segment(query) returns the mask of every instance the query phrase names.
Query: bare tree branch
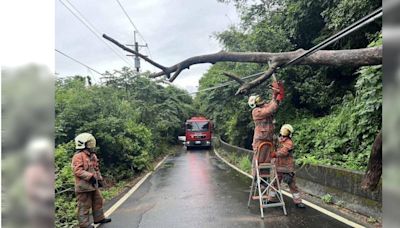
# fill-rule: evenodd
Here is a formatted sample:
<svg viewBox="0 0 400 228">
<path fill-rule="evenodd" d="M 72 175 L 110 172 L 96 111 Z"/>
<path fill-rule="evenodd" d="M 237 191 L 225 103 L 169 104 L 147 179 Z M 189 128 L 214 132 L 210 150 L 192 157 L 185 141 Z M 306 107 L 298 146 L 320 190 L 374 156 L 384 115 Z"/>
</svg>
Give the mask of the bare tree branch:
<svg viewBox="0 0 400 228">
<path fill-rule="evenodd" d="M 192 65 L 205 63 L 209 63 L 213 64 L 217 62 L 238 62 L 261 63 L 266 63 L 270 62 L 278 64 L 280 66 L 305 52 L 305 50 L 297 50 L 297 51 L 277 53 L 259 52 L 226 52 L 222 51 L 217 53 L 197 56 L 192 57 L 172 66 L 168 67 L 161 72 L 155 73 L 149 77 L 155 78 L 161 76 L 162 76 L 166 73 L 172 73 L 179 70 L 179 74 L 183 70 L 188 68 Z M 361 49 L 341 50 L 321 50 L 305 58 L 296 64 L 300 65 L 317 65 L 340 66 L 356 66 L 377 65 L 382 63 L 382 46 L 378 47 L 366 48 Z M 172 81 L 177 77 L 169 79 Z"/>
<path fill-rule="evenodd" d="M 276 63 L 271 63 L 269 68 L 264 74 L 250 82 L 244 84 L 240 86 L 235 95 L 247 93 L 250 89 L 255 87 L 259 85 L 273 75 L 277 68 L 278 68 L 278 64 Z"/>
<path fill-rule="evenodd" d="M 138 56 L 154 66 L 160 69 L 164 72 L 164 74 L 168 76 L 169 73 L 167 72 L 165 72 L 167 68 L 164 66 L 152 60 L 146 56 L 141 54 L 142 53 L 137 52 L 134 50 L 129 48 L 122 44 L 110 37 L 105 34 L 103 34 L 103 38 L 104 38 L 108 40 L 116 45 L 122 49 L 133 54 L 138 55 Z"/>
<path fill-rule="evenodd" d="M 259 63 L 269 63 L 270 67 L 263 75 L 248 83 L 245 83 L 240 77 L 227 73 L 229 74 L 223 74 L 233 79 L 241 85 L 236 94 L 241 94 L 246 93 L 251 89 L 257 86 L 269 78 L 279 67 L 283 67 L 286 63 L 306 52 L 305 50 L 301 49 L 295 51 L 278 53 L 260 52 L 227 52 L 223 51 L 211 54 L 196 56 L 187 59 L 170 67 L 166 67 L 131 49 L 123 45 L 105 34 L 102 34 L 104 38 L 110 41 L 124 50 L 137 55 L 162 71 L 149 76 L 155 78 L 166 75 L 170 82 L 173 82 L 183 70 L 188 69 L 193 65 L 205 63 L 209 63 L 214 64 L 218 62 L 236 62 Z M 309 56 L 305 57 L 300 61 L 295 64 L 300 65 L 316 65 L 339 66 L 351 66 L 355 67 L 382 64 L 382 46 L 377 47 L 365 48 L 360 49 L 340 50 L 321 50 L 316 52 Z M 173 73 L 172 77 L 169 76 Z"/>
<path fill-rule="evenodd" d="M 238 76 L 232 73 L 228 72 L 223 72 L 224 75 L 234 80 L 240 84 L 241 85 L 245 84 L 245 81 L 243 80 Z"/>
</svg>

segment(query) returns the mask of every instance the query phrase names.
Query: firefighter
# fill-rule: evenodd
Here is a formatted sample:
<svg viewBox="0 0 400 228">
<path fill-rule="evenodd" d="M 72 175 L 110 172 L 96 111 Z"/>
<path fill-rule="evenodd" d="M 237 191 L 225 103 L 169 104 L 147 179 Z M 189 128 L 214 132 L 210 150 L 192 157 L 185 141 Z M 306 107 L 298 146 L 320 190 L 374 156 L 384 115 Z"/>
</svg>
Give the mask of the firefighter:
<svg viewBox="0 0 400 228">
<path fill-rule="evenodd" d="M 272 85 L 273 93 L 272 100 L 268 103 L 262 99 L 259 95 L 251 96 L 249 97 L 248 104 L 252 109 L 252 118 L 255 124 L 253 140 L 252 146 L 254 151 L 257 151 L 258 147 L 259 147 L 260 143 L 267 141 L 272 142 L 273 140 L 274 129 L 273 122 L 273 114 L 278 110 L 278 104 L 282 101 L 284 96 L 283 87 L 280 83 L 276 82 L 275 81 Z"/>
<path fill-rule="evenodd" d="M 105 218 L 103 211 L 103 198 L 98 188 L 102 186 L 102 177 L 99 169 L 99 165 L 97 157 L 95 153 L 96 141 L 93 135 L 86 133 L 82 133 L 75 137 L 75 143 L 77 151 L 73 157 L 71 167 L 72 165 L 73 172 L 75 179 L 75 189 L 77 200 L 77 214 L 79 223 L 79 227 L 93 227 L 90 223 L 89 216 L 90 216 L 89 212 L 91 208 L 92 210 L 93 219 L 95 224 L 98 224 L 111 222 L 111 218 Z"/>
<path fill-rule="evenodd" d="M 281 183 L 282 181 L 288 184 L 290 191 L 292 194 L 294 202 L 297 208 L 305 208 L 305 206 L 302 202 L 301 195 L 296 184 L 295 173 L 295 164 L 293 155 L 294 149 L 294 145 L 292 139 L 292 135 L 294 131 L 293 127 L 289 124 L 285 124 L 280 128 L 279 143 L 278 147 L 276 151 L 271 153 L 272 163 L 275 164 L 277 171 L 278 179 Z M 276 201 L 276 191 L 270 191 L 268 198 L 268 200 L 273 202 Z"/>
<path fill-rule="evenodd" d="M 260 146 L 263 142 L 273 142 L 274 129 L 273 120 L 273 114 L 278 110 L 278 105 L 282 100 L 284 96 L 283 85 L 279 82 L 272 82 L 272 100 L 268 103 L 262 99 L 259 95 L 251 96 L 249 97 L 248 104 L 252 110 L 252 118 L 254 122 L 255 126 L 252 145 L 254 153 L 254 156 L 256 156 Z M 259 156 L 259 162 L 265 162 L 264 160 L 268 157 L 263 154 L 259 155 Z M 253 167 L 253 177 L 255 174 L 254 165 Z M 254 162 L 255 157 L 253 157 Z"/>
</svg>

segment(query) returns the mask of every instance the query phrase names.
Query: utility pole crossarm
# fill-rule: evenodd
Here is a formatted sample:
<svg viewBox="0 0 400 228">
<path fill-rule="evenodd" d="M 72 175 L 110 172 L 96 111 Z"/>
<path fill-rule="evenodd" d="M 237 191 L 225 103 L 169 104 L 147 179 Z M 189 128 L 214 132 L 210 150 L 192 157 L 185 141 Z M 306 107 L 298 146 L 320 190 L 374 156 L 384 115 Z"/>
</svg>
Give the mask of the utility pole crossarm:
<svg viewBox="0 0 400 228">
<path fill-rule="evenodd" d="M 146 56 L 136 51 L 129 48 L 122 44 L 110 37 L 105 34 L 101 35 L 106 39 L 113 43 L 122 49 L 133 54 L 138 56 L 146 61 L 152 65 L 158 68 L 163 71 L 165 71 L 167 68 L 164 66 L 152 60 Z"/>
</svg>

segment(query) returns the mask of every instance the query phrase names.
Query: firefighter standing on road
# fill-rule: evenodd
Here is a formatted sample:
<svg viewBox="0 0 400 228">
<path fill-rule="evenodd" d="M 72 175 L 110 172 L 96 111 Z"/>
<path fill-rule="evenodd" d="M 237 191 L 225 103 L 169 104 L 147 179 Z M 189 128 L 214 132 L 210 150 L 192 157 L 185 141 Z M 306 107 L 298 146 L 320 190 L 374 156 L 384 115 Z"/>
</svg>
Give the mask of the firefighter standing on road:
<svg viewBox="0 0 400 228">
<path fill-rule="evenodd" d="M 287 183 L 292 194 L 295 205 L 299 208 L 305 208 L 305 206 L 302 202 L 301 195 L 296 184 L 295 175 L 295 164 L 293 156 L 294 146 L 292 139 L 292 135 L 294 131 L 293 127 L 289 124 L 285 124 L 280 128 L 279 145 L 276 151 L 271 153 L 272 161 L 275 165 L 277 170 L 278 180 Z M 268 201 L 276 201 L 276 191 L 269 191 Z"/>
<path fill-rule="evenodd" d="M 72 164 L 71 164 L 75 178 L 75 189 L 77 200 L 77 212 L 79 224 L 79 227 L 93 227 L 90 223 L 89 215 L 90 209 L 92 209 L 93 219 L 95 224 L 111 222 L 111 218 L 105 218 L 103 211 L 103 198 L 98 188 L 98 187 L 102 187 L 102 177 L 100 171 L 97 157 L 95 153 L 96 141 L 93 135 L 86 133 L 81 133 L 75 139 L 75 143 L 77 151 L 72 159 Z"/>
</svg>

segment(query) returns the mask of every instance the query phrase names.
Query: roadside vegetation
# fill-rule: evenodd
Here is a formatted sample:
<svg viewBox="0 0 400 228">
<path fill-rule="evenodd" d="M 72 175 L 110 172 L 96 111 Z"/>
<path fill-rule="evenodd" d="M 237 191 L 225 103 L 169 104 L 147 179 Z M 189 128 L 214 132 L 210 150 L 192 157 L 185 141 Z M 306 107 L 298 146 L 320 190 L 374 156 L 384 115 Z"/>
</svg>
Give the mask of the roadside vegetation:
<svg viewBox="0 0 400 228">
<path fill-rule="evenodd" d="M 277 131 L 282 124 L 289 123 L 294 126 L 295 155 L 298 163 L 326 164 L 356 170 L 365 170 L 373 142 L 382 125 L 382 66 L 355 68 L 350 67 L 302 66 L 281 69 L 276 75 L 278 79 L 284 81 L 286 96 L 275 117 Z M 324 0 L 312 1 L 301 0 L 263 1 L 259 2 L 235 0 L 219 0 L 231 4 L 235 4 L 241 16 L 241 23 L 215 35 L 220 42 L 224 50 L 230 51 L 267 52 L 279 52 L 296 50 L 300 48 L 307 49 L 381 6 L 381 1 L 374 0 L 360 1 L 350 1 L 346 0 L 328 1 Z M 238 86 L 237 82 L 231 85 L 214 90 L 198 93 L 194 102 L 200 112 L 213 119 L 217 133 L 221 135 L 223 139 L 231 144 L 251 149 L 252 138 L 254 125 L 251 119 L 251 111 L 247 104 L 248 96 L 234 96 Z M 262 71 L 268 66 L 264 64 L 216 63 L 200 80 L 199 91 L 228 81 L 222 72 L 231 72 L 237 75 L 246 76 Z M 351 34 L 328 48 L 337 50 L 342 49 L 352 49 L 378 45 L 382 43 L 381 30 L 381 21 L 377 21 L 364 28 Z M 259 94 L 268 100 L 271 97 L 267 82 L 250 91 L 254 94 Z"/>
<path fill-rule="evenodd" d="M 184 133 L 183 123 L 189 116 L 202 114 L 214 121 L 216 133 L 231 144 L 251 149 L 251 145 L 254 125 L 251 119 L 251 111 L 247 104 L 247 96 L 234 96 L 239 85 L 235 84 L 221 88 L 198 93 L 193 101 L 188 93 L 173 86 L 157 83 L 146 78 L 148 74 L 138 75 L 126 68 L 113 72 L 107 72 L 106 82 L 91 85 L 86 76 L 77 76 L 56 80 L 56 120 L 55 124 L 56 146 L 55 158 L 56 170 L 56 227 L 71 227 L 77 224 L 75 216 L 75 197 L 72 189 L 74 184 L 70 162 L 75 151 L 73 139 L 80 132 L 90 132 L 96 137 L 102 173 L 108 186 L 102 191 L 106 199 L 110 199 L 121 191 L 129 179 L 152 167 L 152 163 L 166 152 L 171 144 L 177 143 L 177 136 Z M 382 125 L 382 67 L 378 66 L 357 68 L 343 67 L 294 66 L 277 72 L 277 78 L 284 81 L 286 96 L 276 115 L 276 128 L 287 122 L 294 126 L 295 155 L 298 163 L 326 164 L 357 170 L 365 170 L 373 141 Z M 342 0 L 274 0 L 270 1 L 218 0 L 236 6 L 242 22 L 214 35 L 224 50 L 243 52 L 282 52 L 311 47 L 379 7 L 382 3 L 377 0 L 356 1 Z M 199 91 L 228 81 L 222 73 L 226 71 L 245 76 L 263 71 L 267 64 L 216 63 L 204 74 L 199 83 Z M 327 48 L 336 49 L 354 49 L 381 44 L 381 21 L 376 21 Z M 223 154 L 231 162 L 246 172 L 251 172 L 251 163 L 247 156 Z M 271 96 L 266 82 L 251 91 L 267 99 Z"/>
<path fill-rule="evenodd" d="M 251 169 L 252 164 L 250 159 L 248 155 L 246 154 L 241 155 L 227 151 L 221 148 L 215 148 L 216 151 L 225 159 L 229 162 L 237 167 L 241 170 L 247 173 L 251 174 Z"/>
<path fill-rule="evenodd" d="M 76 208 L 75 197 L 73 189 L 74 184 L 72 171 L 70 164 L 74 151 L 74 137 L 81 132 L 90 132 L 97 138 L 97 153 L 101 163 L 101 171 L 106 183 L 107 187 L 103 189 L 103 195 L 107 201 L 123 190 L 125 185 L 129 179 L 148 169 L 152 169 L 152 162 L 167 152 L 169 147 L 177 142 L 177 135 L 182 134 L 182 126 L 184 122 L 194 111 L 192 107 L 192 100 L 188 93 L 173 86 L 161 85 L 149 80 L 144 76 L 136 76 L 130 69 L 125 68 L 114 73 L 108 73 L 109 79 L 101 85 L 88 85 L 86 77 L 78 76 L 56 80 L 56 150 L 55 154 L 56 174 L 56 227 L 69 227 L 77 224 L 75 212 Z"/>
</svg>

